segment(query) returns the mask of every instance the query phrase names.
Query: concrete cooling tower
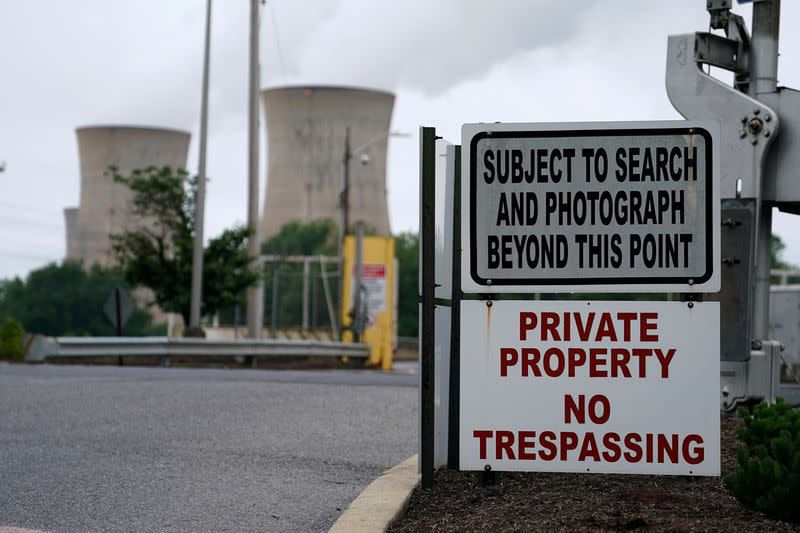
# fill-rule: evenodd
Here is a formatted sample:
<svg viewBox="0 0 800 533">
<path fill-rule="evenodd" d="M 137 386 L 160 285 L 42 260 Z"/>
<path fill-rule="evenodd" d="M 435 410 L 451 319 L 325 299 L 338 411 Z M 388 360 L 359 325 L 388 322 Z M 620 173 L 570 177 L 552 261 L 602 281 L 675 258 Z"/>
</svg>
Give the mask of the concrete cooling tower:
<svg viewBox="0 0 800 533">
<path fill-rule="evenodd" d="M 77 129 L 81 179 L 80 186 L 80 203 L 78 208 L 66 208 L 64 212 L 67 232 L 67 259 L 82 261 L 86 267 L 96 263 L 109 267 L 113 262 L 109 235 L 134 227 L 137 220 L 132 214 L 131 194 L 127 187 L 113 182 L 112 177 L 106 174 L 109 166 L 116 165 L 122 175 L 150 166 L 170 166 L 174 168 L 185 168 L 190 138 L 189 132 L 157 128 L 122 126 L 90 126 Z"/>
<path fill-rule="evenodd" d="M 386 162 L 388 135 L 395 96 L 390 92 L 342 87 L 310 86 L 274 88 L 262 91 L 266 119 L 268 160 L 266 194 L 262 216 L 262 238 L 267 239 L 277 233 L 286 222 L 326 219 L 339 223 L 339 197 L 342 187 L 342 168 L 346 131 L 350 127 L 352 151 L 374 140 L 363 152 L 354 153 L 350 165 L 350 225 L 362 221 L 382 235 L 390 234 L 387 203 Z M 362 164 L 362 153 L 367 155 Z"/>
</svg>

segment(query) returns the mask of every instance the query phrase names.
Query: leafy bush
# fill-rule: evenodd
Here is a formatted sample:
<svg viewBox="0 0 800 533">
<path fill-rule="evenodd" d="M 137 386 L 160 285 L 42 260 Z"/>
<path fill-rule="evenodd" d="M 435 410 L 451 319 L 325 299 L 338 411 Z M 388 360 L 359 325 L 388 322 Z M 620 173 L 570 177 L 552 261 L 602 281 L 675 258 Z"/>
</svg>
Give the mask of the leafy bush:
<svg viewBox="0 0 800 533">
<path fill-rule="evenodd" d="M 23 360 L 23 345 L 24 331 L 21 325 L 12 316 L 7 316 L 0 324 L 0 359 Z"/>
<path fill-rule="evenodd" d="M 740 448 L 737 455 L 740 468 L 726 479 L 726 484 L 738 499 L 747 506 L 781 519 L 800 522 L 800 428 L 800 412 L 785 403 L 782 398 L 778 398 L 775 404 L 769 405 L 763 402 L 755 406 L 751 414 L 742 408 L 745 426 L 737 432 L 745 446 Z"/>
</svg>

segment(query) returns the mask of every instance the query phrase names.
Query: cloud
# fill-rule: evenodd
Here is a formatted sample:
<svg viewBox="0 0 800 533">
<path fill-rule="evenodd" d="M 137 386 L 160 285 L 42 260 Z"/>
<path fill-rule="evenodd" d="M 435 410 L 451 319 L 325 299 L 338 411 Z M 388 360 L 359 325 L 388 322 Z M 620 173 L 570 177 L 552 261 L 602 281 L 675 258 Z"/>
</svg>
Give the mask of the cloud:
<svg viewBox="0 0 800 533">
<path fill-rule="evenodd" d="M 418 89 L 427 94 L 438 94 L 464 81 L 483 77 L 492 66 L 526 50 L 556 45 L 565 42 L 575 35 L 594 1 L 584 1 L 578 9 L 573 2 L 557 2 L 550 0 L 510 0 L 502 2 L 490 2 L 475 0 L 408 0 L 404 2 L 383 2 L 371 0 L 349 0 L 336 3 L 336 9 L 322 21 L 314 17 L 313 31 L 304 31 L 292 22 L 297 39 L 285 47 L 290 78 L 296 81 L 313 72 L 316 82 L 365 85 L 389 89 L 406 88 Z M 279 25 L 285 24 L 281 9 L 276 15 Z"/>
<path fill-rule="evenodd" d="M 709 16 L 696 0 L 645 2 L 638 0 L 493 0 L 270 0 L 262 10 L 260 38 L 263 86 L 291 83 L 364 85 L 397 92 L 393 129 L 416 134 L 419 124 L 434 125 L 449 139 L 457 142 L 461 123 L 479 121 L 636 120 L 678 118 L 666 99 L 663 80 L 667 34 L 707 30 Z M 63 256 L 63 208 L 78 203 L 79 175 L 75 127 L 93 123 L 132 123 L 187 129 L 194 135 L 187 166 L 195 169 L 205 1 L 199 0 L 82 0 L 78 2 L 43 0 L 39 2 L 0 2 L 0 120 L 0 160 L 7 160 L 8 170 L 0 178 L 0 279 Z M 207 236 L 246 218 L 246 183 L 249 2 L 216 0 L 213 12 L 208 168 Z M 413 139 L 392 139 L 389 150 L 388 181 L 392 226 L 395 231 L 417 227 L 418 143 Z M 800 87 L 800 71 L 797 67 L 800 33 L 790 31 L 800 16 L 800 2 L 782 3 L 780 82 Z M 800 237 L 794 216 L 776 216 L 777 231 L 786 237 L 788 260 L 800 263 Z M 262 196 L 266 162 L 263 136 L 261 142 Z M 734 7 L 748 19 L 749 7 Z"/>
</svg>

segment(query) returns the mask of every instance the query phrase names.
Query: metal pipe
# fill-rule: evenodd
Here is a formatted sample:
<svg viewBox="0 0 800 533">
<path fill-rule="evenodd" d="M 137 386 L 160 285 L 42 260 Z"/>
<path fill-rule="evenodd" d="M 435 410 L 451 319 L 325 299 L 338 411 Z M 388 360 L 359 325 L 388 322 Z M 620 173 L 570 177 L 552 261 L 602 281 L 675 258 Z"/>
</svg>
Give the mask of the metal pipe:
<svg viewBox="0 0 800 533">
<path fill-rule="evenodd" d="M 271 306 L 271 325 L 272 339 L 277 338 L 278 318 L 278 302 L 279 280 L 279 269 L 278 265 L 273 265 L 272 297 Z"/>
<path fill-rule="evenodd" d="M 250 268 L 255 271 L 260 271 L 260 263 L 258 259 L 260 253 L 258 192 L 259 188 L 258 176 L 259 160 L 258 144 L 259 138 L 259 104 L 258 97 L 260 73 L 260 68 L 258 50 L 259 44 L 259 0 L 250 0 L 250 31 L 249 72 L 248 163 L 248 225 L 252 232 L 247 245 L 248 254 L 252 260 Z M 259 274 L 257 284 L 247 289 L 247 321 L 248 337 L 252 339 L 260 339 L 263 319 L 263 275 Z"/>
<path fill-rule="evenodd" d="M 120 287 L 115 287 L 114 291 L 115 305 L 115 309 L 116 333 L 118 337 L 122 337 L 122 327 L 121 310 L 120 291 Z M 123 366 L 123 360 L 122 355 L 118 355 L 118 366 Z"/>
<path fill-rule="evenodd" d="M 321 255 L 320 258 L 320 269 L 322 282 L 332 331 L 335 339 L 340 340 L 341 338 L 341 333 L 333 305 L 333 299 L 330 293 L 328 282 L 328 274 L 326 265 Z M 341 271 L 339 269 L 339 276 L 341 281 Z"/>
<path fill-rule="evenodd" d="M 362 222 L 357 222 L 356 241 L 355 262 L 353 271 L 351 277 L 351 290 L 353 307 L 350 311 L 350 327 L 352 334 L 353 342 L 361 342 L 361 337 L 364 327 L 366 318 L 363 312 L 362 276 L 363 262 L 363 246 L 364 230 Z"/>
<path fill-rule="evenodd" d="M 461 301 L 463 297 L 461 290 L 461 207 L 460 203 L 461 193 L 461 146 L 454 146 L 454 153 L 453 222 L 452 246 L 451 313 L 450 351 L 449 356 L 450 360 L 448 388 L 449 392 L 448 411 L 448 438 L 447 465 L 448 469 L 459 470 L 459 462 L 460 368 L 460 319 Z"/>
<path fill-rule="evenodd" d="M 310 295 L 309 291 L 310 273 L 310 265 L 309 258 L 303 261 L 303 291 L 302 314 L 302 323 L 304 331 L 309 329 L 309 301 Z"/>
<path fill-rule="evenodd" d="M 772 207 L 768 205 L 762 205 L 760 209 L 754 280 L 754 289 L 752 339 L 769 340 L 769 313 L 771 278 L 770 274 L 771 264 L 771 241 Z"/>
<path fill-rule="evenodd" d="M 206 155 L 208 111 L 208 96 L 210 57 L 210 33 L 212 0 L 207 0 L 203 72 L 201 106 L 198 172 L 197 177 L 197 187 L 195 201 L 195 211 L 191 284 L 190 313 L 190 329 L 200 328 L 204 239 L 204 216 L 206 177 Z"/>
<path fill-rule="evenodd" d="M 349 226 L 349 211 L 350 203 L 349 199 L 350 193 L 349 175 L 350 167 L 350 162 L 352 155 L 350 149 L 350 127 L 346 127 L 345 144 L 343 158 L 343 178 L 342 201 L 342 209 L 343 213 L 342 218 L 342 235 L 346 236 Z"/>
<path fill-rule="evenodd" d="M 759 94 L 775 92 L 777 87 L 778 54 L 780 17 L 780 0 L 761 0 L 753 3 L 752 20 L 752 48 L 750 62 L 750 75 L 749 94 L 755 98 Z"/>
<path fill-rule="evenodd" d="M 341 274 L 338 281 L 338 302 L 340 311 L 345 309 L 343 289 L 344 280 L 343 276 L 344 268 L 344 243 L 349 222 L 349 165 L 351 156 L 350 147 L 350 129 L 348 125 L 345 135 L 345 144 L 342 162 L 342 188 L 339 201 L 340 213 L 340 218 L 338 242 L 339 270 Z M 339 329 L 339 340 L 341 340 L 341 335 L 344 329 Z"/>
<path fill-rule="evenodd" d="M 749 94 L 758 100 L 760 95 L 776 92 L 777 86 L 777 75 L 780 10 L 780 0 L 762 0 L 753 3 L 752 37 Z M 769 339 L 769 312 L 770 290 L 772 206 L 761 204 L 758 209 L 757 244 L 754 281 L 752 339 Z M 763 182 L 760 190 L 765 188 Z"/>
</svg>

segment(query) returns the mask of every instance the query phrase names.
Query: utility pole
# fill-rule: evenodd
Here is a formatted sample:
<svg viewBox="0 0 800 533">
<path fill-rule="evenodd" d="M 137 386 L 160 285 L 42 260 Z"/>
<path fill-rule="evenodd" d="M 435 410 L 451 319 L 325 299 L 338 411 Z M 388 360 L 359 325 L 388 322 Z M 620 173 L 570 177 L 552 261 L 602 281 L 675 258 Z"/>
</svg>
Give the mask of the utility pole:
<svg viewBox="0 0 800 533">
<path fill-rule="evenodd" d="M 207 135 L 210 40 L 210 30 L 212 2 L 207 0 L 206 15 L 205 42 L 201 105 L 200 134 L 199 145 L 198 180 L 195 201 L 195 222 L 193 244 L 189 330 L 198 334 L 200 330 L 204 241 L 204 218 L 206 175 L 206 157 Z"/>
<path fill-rule="evenodd" d="M 345 134 L 345 143 L 342 161 L 342 175 L 343 179 L 342 188 L 339 199 L 340 218 L 338 246 L 339 264 L 340 277 L 339 278 L 339 308 L 344 310 L 344 305 L 345 297 L 343 293 L 344 263 L 343 253 L 344 249 L 344 242 L 350 223 L 350 163 L 354 155 L 364 154 L 366 149 L 383 138 L 388 137 L 409 137 L 408 133 L 394 132 L 390 130 L 381 132 L 375 135 L 362 145 L 358 146 L 355 150 L 351 149 L 351 131 L 348 125 Z"/>
<path fill-rule="evenodd" d="M 338 245 L 339 267 L 338 293 L 339 295 L 339 310 L 343 309 L 345 298 L 343 291 L 344 285 L 344 243 L 349 223 L 349 182 L 350 160 L 352 156 L 350 144 L 350 127 L 348 126 L 345 133 L 345 143 L 342 164 L 342 173 L 343 181 L 339 204 L 340 210 L 340 221 Z M 342 329 L 339 333 L 341 339 Z"/>
<path fill-rule="evenodd" d="M 258 94 L 260 83 L 260 69 L 258 53 L 259 45 L 259 0 L 250 0 L 250 38 L 249 61 L 249 102 L 248 141 L 249 145 L 248 172 L 248 225 L 252 232 L 247 245 L 248 253 L 251 259 L 250 269 L 259 272 L 257 284 L 247 289 L 247 320 L 248 338 L 257 339 L 261 337 L 263 302 L 263 281 L 260 271 L 259 207 L 258 209 L 259 193 L 258 171 L 259 167 L 258 153 L 259 131 L 259 109 Z"/>
<path fill-rule="evenodd" d="M 350 183 L 349 185 L 350 162 L 352 155 L 350 145 L 350 128 L 349 125 L 346 129 L 344 154 L 343 155 L 343 184 L 341 204 L 342 212 L 342 236 L 346 235 L 349 227 L 349 211 Z"/>
</svg>

